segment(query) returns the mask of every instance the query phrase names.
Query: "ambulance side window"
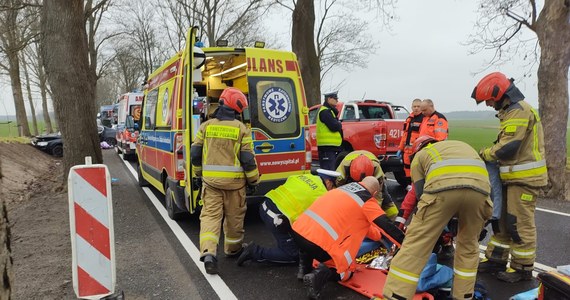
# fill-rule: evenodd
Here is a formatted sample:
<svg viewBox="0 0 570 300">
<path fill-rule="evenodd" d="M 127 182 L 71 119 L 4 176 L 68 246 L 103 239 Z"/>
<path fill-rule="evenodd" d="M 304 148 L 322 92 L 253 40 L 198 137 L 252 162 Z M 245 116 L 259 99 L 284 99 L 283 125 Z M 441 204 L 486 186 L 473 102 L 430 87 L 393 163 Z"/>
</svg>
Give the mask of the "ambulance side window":
<svg viewBox="0 0 570 300">
<path fill-rule="evenodd" d="M 154 129 L 155 125 L 156 115 L 156 107 L 158 96 L 158 89 L 156 89 L 149 92 L 148 93 L 146 97 L 146 101 L 144 102 L 145 108 L 144 107 L 145 116 L 144 114 L 145 120 L 145 129 Z"/>
</svg>

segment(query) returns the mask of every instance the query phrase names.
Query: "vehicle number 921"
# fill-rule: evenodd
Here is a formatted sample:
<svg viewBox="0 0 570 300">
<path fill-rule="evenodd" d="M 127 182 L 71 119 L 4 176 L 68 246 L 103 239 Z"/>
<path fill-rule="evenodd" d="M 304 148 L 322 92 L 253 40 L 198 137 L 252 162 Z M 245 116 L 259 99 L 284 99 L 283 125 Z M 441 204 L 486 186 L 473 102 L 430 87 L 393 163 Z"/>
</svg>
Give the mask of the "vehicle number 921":
<svg viewBox="0 0 570 300">
<path fill-rule="evenodd" d="M 389 132 L 389 136 L 392 138 L 396 139 L 401 137 L 402 135 L 402 130 L 396 129 L 390 129 Z"/>
</svg>

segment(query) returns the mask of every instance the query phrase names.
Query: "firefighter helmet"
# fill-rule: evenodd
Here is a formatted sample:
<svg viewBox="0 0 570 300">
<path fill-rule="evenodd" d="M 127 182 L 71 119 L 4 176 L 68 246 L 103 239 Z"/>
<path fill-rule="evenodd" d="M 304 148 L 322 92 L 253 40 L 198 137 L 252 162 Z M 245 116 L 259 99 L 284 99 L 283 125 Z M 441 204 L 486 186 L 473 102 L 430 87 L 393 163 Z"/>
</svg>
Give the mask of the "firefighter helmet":
<svg viewBox="0 0 570 300">
<path fill-rule="evenodd" d="M 489 74 L 482 78 L 474 89 L 471 96 L 478 103 L 490 100 L 497 102 L 501 101 L 505 93 L 509 88 L 512 84 L 512 80 L 510 80 L 502 73 L 498 72 L 494 72 Z"/>
<path fill-rule="evenodd" d="M 224 90 L 220 96 L 220 104 L 228 107 L 232 109 L 238 113 L 242 113 L 244 109 L 248 107 L 248 102 L 246 96 L 238 89 L 233 87 L 229 87 Z"/>
<path fill-rule="evenodd" d="M 360 155 L 353 160 L 350 165 L 350 176 L 352 180 L 356 182 L 360 182 L 364 178 L 367 176 L 372 176 L 374 172 L 374 166 L 370 158 L 364 155 Z"/>
<path fill-rule="evenodd" d="M 423 135 L 419 137 L 413 142 L 412 149 L 412 155 L 414 155 L 418 152 L 423 148 L 429 144 L 432 143 L 438 142 L 439 141 L 430 136 L 426 135 Z"/>
</svg>

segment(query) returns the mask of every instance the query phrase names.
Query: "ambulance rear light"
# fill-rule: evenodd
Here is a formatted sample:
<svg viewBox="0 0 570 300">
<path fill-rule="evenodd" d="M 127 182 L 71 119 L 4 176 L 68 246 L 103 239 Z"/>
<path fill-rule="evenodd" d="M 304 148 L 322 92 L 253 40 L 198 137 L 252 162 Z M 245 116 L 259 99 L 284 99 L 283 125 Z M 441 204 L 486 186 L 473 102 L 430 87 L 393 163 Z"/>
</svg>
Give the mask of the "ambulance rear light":
<svg viewBox="0 0 570 300">
<path fill-rule="evenodd" d="M 309 139 L 310 133 L 308 128 L 309 127 L 305 128 L 305 155 L 306 153 L 305 160 L 305 170 L 311 170 L 312 157 L 310 140 Z"/>
<path fill-rule="evenodd" d="M 179 180 L 183 180 L 184 178 L 184 169 L 185 165 L 184 160 L 183 149 L 184 143 L 183 145 L 184 140 L 183 136 L 181 133 L 177 133 L 174 138 L 174 145 L 175 161 L 176 173 L 175 177 Z"/>
</svg>

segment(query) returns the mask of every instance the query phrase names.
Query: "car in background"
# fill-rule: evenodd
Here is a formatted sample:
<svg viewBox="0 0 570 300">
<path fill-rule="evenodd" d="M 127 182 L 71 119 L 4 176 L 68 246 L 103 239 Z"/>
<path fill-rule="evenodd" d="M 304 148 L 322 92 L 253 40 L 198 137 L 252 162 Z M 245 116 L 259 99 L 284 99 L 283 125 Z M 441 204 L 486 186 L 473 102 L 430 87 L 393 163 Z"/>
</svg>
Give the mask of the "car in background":
<svg viewBox="0 0 570 300">
<path fill-rule="evenodd" d="M 56 133 L 48 134 L 37 136 L 32 138 L 31 143 L 33 146 L 47 153 L 57 157 L 63 157 L 63 140 L 60 132 Z M 98 125 L 98 133 L 100 142 L 105 141 L 108 145 L 113 147 L 117 145 L 116 134 L 116 130 L 112 128 L 104 126 Z"/>
<path fill-rule="evenodd" d="M 57 157 L 63 157 L 63 142 L 60 132 L 56 133 L 37 136 L 31 139 L 31 143 L 33 146 L 47 153 Z"/>
</svg>

